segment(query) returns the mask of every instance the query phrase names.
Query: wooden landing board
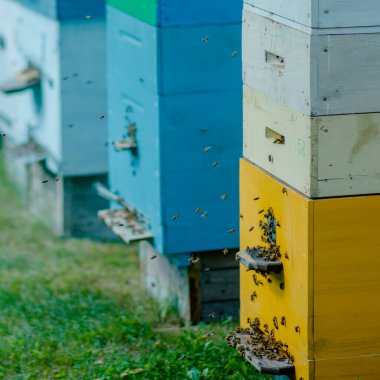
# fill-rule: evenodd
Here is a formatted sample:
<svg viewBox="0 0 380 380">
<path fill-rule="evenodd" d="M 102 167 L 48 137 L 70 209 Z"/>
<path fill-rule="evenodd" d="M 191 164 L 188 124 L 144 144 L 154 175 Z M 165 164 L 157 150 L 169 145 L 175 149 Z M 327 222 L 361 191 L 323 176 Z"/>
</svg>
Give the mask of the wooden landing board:
<svg viewBox="0 0 380 380">
<path fill-rule="evenodd" d="M 123 209 L 118 210 L 102 210 L 98 211 L 98 215 L 99 219 L 103 221 L 109 228 L 126 243 L 128 244 L 133 241 L 148 239 L 153 237 L 152 233 L 144 228 L 135 218 L 132 214 Z"/>
</svg>

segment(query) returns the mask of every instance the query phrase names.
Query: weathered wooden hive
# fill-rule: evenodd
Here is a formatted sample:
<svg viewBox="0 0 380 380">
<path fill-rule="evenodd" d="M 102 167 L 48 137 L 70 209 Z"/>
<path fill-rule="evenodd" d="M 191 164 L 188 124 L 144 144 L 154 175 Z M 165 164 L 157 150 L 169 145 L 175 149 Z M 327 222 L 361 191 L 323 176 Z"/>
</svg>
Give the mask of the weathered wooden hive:
<svg viewBox="0 0 380 380">
<path fill-rule="evenodd" d="M 98 198 L 91 184 L 96 181 L 107 182 L 107 129 L 104 114 L 106 110 L 105 33 L 104 0 L 74 2 L 66 0 L 28 1 L 10 2 L 6 0 L 1 2 L 1 10 L 7 15 L 5 24 L 1 26 L 1 37 L 4 42 L 0 60 L 5 69 L 1 71 L 0 127 L 6 134 L 6 146 L 7 164 L 15 179 L 24 177 L 22 191 L 26 196 L 31 208 L 47 222 L 58 235 L 84 235 L 98 237 L 107 232 L 95 217 L 97 209 L 107 206 L 107 202 Z M 11 170 L 16 166 L 19 170 Z"/>
<path fill-rule="evenodd" d="M 170 298 L 176 302 L 183 317 L 188 320 L 207 319 L 210 310 L 220 316 L 231 313 L 236 316 L 238 311 L 238 273 L 232 250 L 238 246 L 238 161 L 242 149 L 241 70 L 241 1 L 201 1 L 181 2 L 170 0 L 160 1 L 125 1 L 110 0 L 107 13 L 108 75 L 108 99 L 110 188 L 129 204 L 134 222 L 120 222 L 115 213 L 112 223 L 112 213 L 101 213 L 108 223 L 127 241 L 151 237 L 150 243 L 141 244 L 141 258 L 147 286 L 160 298 Z M 200 264 L 191 264 L 191 255 L 201 258 Z M 230 253 L 223 256 L 223 251 L 230 249 Z"/>
<path fill-rule="evenodd" d="M 380 3 L 373 1 L 272 1 L 250 0 L 244 5 L 243 22 L 244 133 L 244 158 L 240 165 L 240 236 L 241 328 L 229 336 L 228 342 L 239 350 L 245 358 L 263 373 L 288 376 L 295 380 L 344 379 L 378 379 L 380 371 L 380 309 L 379 302 L 380 246 L 377 235 L 380 206 L 380 124 L 379 83 Z"/>
</svg>

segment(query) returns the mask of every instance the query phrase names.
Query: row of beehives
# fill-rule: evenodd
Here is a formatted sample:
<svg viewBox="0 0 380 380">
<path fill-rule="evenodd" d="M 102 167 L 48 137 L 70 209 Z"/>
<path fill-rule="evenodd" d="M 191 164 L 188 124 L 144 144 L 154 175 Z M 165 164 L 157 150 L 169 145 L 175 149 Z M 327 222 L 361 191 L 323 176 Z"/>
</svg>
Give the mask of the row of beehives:
<svg viewBox="0 0 380 380">
<path fill-rule="evenodd" d="M 380 368 L 380 329 L 376 327 L 380 308 L 372 302 L 380 293 L 377 281 L 379 264 L 376 219 L 380 205 L 379 195 L 347 196 L 378 193 L 376 156 L 378 151 L 380 120 L 373 93 L 380 90 L 376 83 L 376 66 L 371 59 L 375 53 L 370 47 L 380 39 L 376 26 L 351 29 L 347 23 L 348 1 L 336 2 L 334 6 L 313 2 L 301 4 L 253 0 L 246 3 L 243 16 L 244 154 L 240 170 L 240 250 L 238 257 L 241 263 L 241 328 L 227 339 L 262 373 L 287 374 L 298 380 L 350 378 L 377 379 Z M 372 3 L 372 10 L 380 9 L 374 2 L 364 2 L 355 5 L 364 13 Z M 370 21 L 357 16 L 356 22 Z"/>
<path fill-rule="evenodd" d="M 192 314 L 204 316 L 210 311 L 237 315 L 238 287 L 237 264 L 231 254 L 224 256 L 222 252 L 238 246 L 238 162 L 242 150 L 241 71 L 241 1 L 197 1 L 180 4 L 176 1 L 108 1 L 106 21 L 97 3 L 84 0 L 74 7 L 67 0 L 47 1 L 18 1 L 0 0 L 0 13 L 9 15 L 6 23 L 0 25 L 0 34 L 4 43 L 0 55 L 1 74 L 0 128 L 6 135 L 7 154 L 15 153 L 8 161 L 12 171 L 24 179 L 32 208 L 46 219 L 58 234 L 103 237 L 105 233 L 96 219 L 96 211 L 107 208 L 107 203 L 98 197 L 92 184 L 99 180 L 105 182 L 108 168 L 111 193 L 98 185 L 100 193 L 114 200 L 112 209 L 101 213 L 101 217 L 111 226 L 112 230 L 126 241 L 152 238 L 153 247 L 141 249 L 140 253 L 156 251 L 156 255 L 150 253 L 147 262 L 156 264 L 156 270 L 171 273 L 159 253 L 169 255 L 171 264 L 181 268 L 171 279 L 186 276 L 185 282 L 197 289 L 187 297 L 200 299 Z M 156 289 L 165 292 L 164 280 L 152 279 L 153 270 L 146 270 L 146 283 L 153 284 L 160 282 Z M 196 282 L 190 265 L 199 266 L 199 257 L 205 257 L 201 264 L 205 273 L 196 273 Z"/>
</svg>

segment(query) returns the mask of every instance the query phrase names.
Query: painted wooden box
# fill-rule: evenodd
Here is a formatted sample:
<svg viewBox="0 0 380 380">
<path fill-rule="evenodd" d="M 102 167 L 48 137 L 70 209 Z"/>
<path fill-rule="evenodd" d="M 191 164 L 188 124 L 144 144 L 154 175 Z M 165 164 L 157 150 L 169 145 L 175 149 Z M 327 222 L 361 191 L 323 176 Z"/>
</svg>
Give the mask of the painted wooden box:
<svg viewBox="0 0 380 380">
<path fill-rule="evenodd" d="M 349 27 L 376 26 L 380 26 L 380 3 L 376 0 L 362 0 L 360 1 L 352 0 L 266 0 L 244 0 L 248 4 L 303 25 L 315 28 L 334 28 Z"/>
<path fill-rule="evenodd" d="M 238 159 L 241 154 L 242 132 L 235 126 L 241 124 L 241 94 L 239 90 L 231 91 L 166 95 L 159 96 L 147 91 L 142 97 L 136 97 L 135 93 L 129 93 L 121 78 L 111 72 L 109 78 L 109 157 L 110 167 L 109 178 L 111 189 L 119 194 L 147 217 L 154 236 L 155 247 L 160 253 L 175 254 L 236 247 L 238 243 L 237 229 L 238 219 Z M 127 138 L 131 125 L 135 128 L 137 148 L 124 151 L 116 150 L 114 142 Z"/>
<path fill-rule="evenodd" d="M 141 21 L 112 7 L 107 7 L 107 42 L 110 60 L 109 67 L 123 77 L 126 86 L 142 94 L 145 89 L 155 93 L 164 94 L 233 90 L 241 89 L 241 23 L 170 28 L 156 28 Z"/>
<path fill-rule="evenodd" d="M 380 67 L 377 63 L 380 58 L 380 28 L 313 29 L 290 23 L 285 19 L 276 17 L 246 5 L 244 13 L 243 32 L 243 81 L 249 86 L 305 114 L 314 116 L 324 115 L 380 112 L 380 107 Z"/>
<path fill-rule="evenodd" d="M 242 0 L 226 0 L 222 1 L 216 0 L 195 0 L 191 1 L 165 0 L 108 0 L 107 3 L 111 6 L 140 20 L 154 26 L 178 26 L 205 25 L 223 23 L 232 23 L 241 22 Z"/>
<path fill-rule="evenodd" d="M 339 115 L 312 117 L 305 115 L 246 86 L 244 86 L 244 157 L 309 197 L 313 198 L 380 193 L 380 114 L 375 113 L 369 114 Z"/>
<path fill-rule="evenodd" d="M 110 187 L 148 218 L 156 250 L 166 254 L 178 254 L 236 247 L 238 243 L 237 229 L 238 219 L 238 161 L 242 148 L 242 133 L 237 127 L 242 122 L 241 97 L 241 65 L 232 52 L 241 50 L 240 24 L 184 27 L 180 28 L 156 28 L 108 6 L 108 78 Z M 135 147 L 124 151 L 117 148 L 117 142 L 130 139 L 133 131 Z"/>
<path fill-rule="evenodd" d="M 378 282 L 380 262 L 378 232 L 378 216 L 380 212 L 380 196 L 361 196 L 311 200 L 280 182 L 246 160 L 242 158 L 240 172 L 241 251 L 258 245 L 263 247 L 261 222 L 270 222 L 264 217 L 270 208 L 275 221 L 274 234 L 275 243 L 279 246 L 283 268 L 281 272 L 266 274 L 249 270 L 242 264 L 240 273 L 241 295 L 241 325 L 247 328 L 252 322 L 259 323 L 262 331 L 273 331 L 275 339 L 287 344 L 289 352 L 294 357 L 295 379 L 359 379 L 374 380 L 378 378 L 380 370 L 380 330 L 378 324 L 380 317 L 380 306 L 378 302 L 380 290 Z"/>
<path fill-rule="evenodd" d="M 104 17 L 105 7 L 105 0 L 16 0 L 21 4 L 39 13 L 48 17 L 62 20 L 63 19 L 95 18 Z"/>
<path fill-rule="evenodd" d="M 36 123 L 27 126 L 29 136 L 47 151 L 48 157 L 48 166 L 51 171 L 66 176 L 100 174 L 107 171 L 107 149 L 105 145 L 107 138 L 107 133 L 104 115 L 106 111 L 105 27 L 103 19 L 80 20 L 67 20 L 60 22 L 33 11 L 26 7 L 20 7 L 15 38 L 15 45 L 24 62 L 36 69 L 40 73 L 41 81 L 39 86 L 33 90 L 33 97 L 30 98 L 31 106 L 36 112 Z"/>
<path fill-rule="evenodd" d="M 25 144 L 28 140 L 28 128 L 36 127 L 37 123 L 37 111 L 33 101 L 35 95 L 34 91 L 30 90 L 25 92 L 15 94 L 9 96 L 0 91 L 0 132 L 6 134 L 5 138 L 10 141 L 13 145 L 20 145 Z M 19 12 L 19 5 L 13 1 L 9 0 L 4 0 L 0 2 L 0 16 L 1 20 L 0 27 L 0 83 L 5 82 L 17 72 L 21 71 L 27 67 L 27 63 L 25 59 L 16 48 L 15 40 L 17 28 L 17 19 Z"/>
</svg>

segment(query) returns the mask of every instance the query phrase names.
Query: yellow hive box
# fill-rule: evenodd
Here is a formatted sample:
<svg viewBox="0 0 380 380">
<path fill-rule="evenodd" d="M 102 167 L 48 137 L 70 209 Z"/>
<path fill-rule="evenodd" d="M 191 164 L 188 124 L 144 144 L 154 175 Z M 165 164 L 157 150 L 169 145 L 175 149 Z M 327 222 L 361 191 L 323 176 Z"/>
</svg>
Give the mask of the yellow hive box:
<svg viewBox="0 0 380 380">
<path fill-rule="evenodd" d="M 290 188 L 243 158 L 240 166 L 241 250 L 262 244 L 262 231 L 259 227 L 260 220 L 265 222 L 264 211 L 271 207 L 275 218 L 279 224 L 276 228 L 276 242 L 280 247 L 283 272 L 266 276 L 241 266 L 241 325 L 248 328 L 249 322 L 258 317 L 262 327 L 267 324 L 269 330 L 274 330 L 276 338 L 288 344 L 290 353 L 295 357 L 296 380 L 322 379 L 369 380 L 380 379 L 380 230 L 379 226 L 380 210 L 380 196 L 360 196 L 312 200 Z"/>
</svg>

